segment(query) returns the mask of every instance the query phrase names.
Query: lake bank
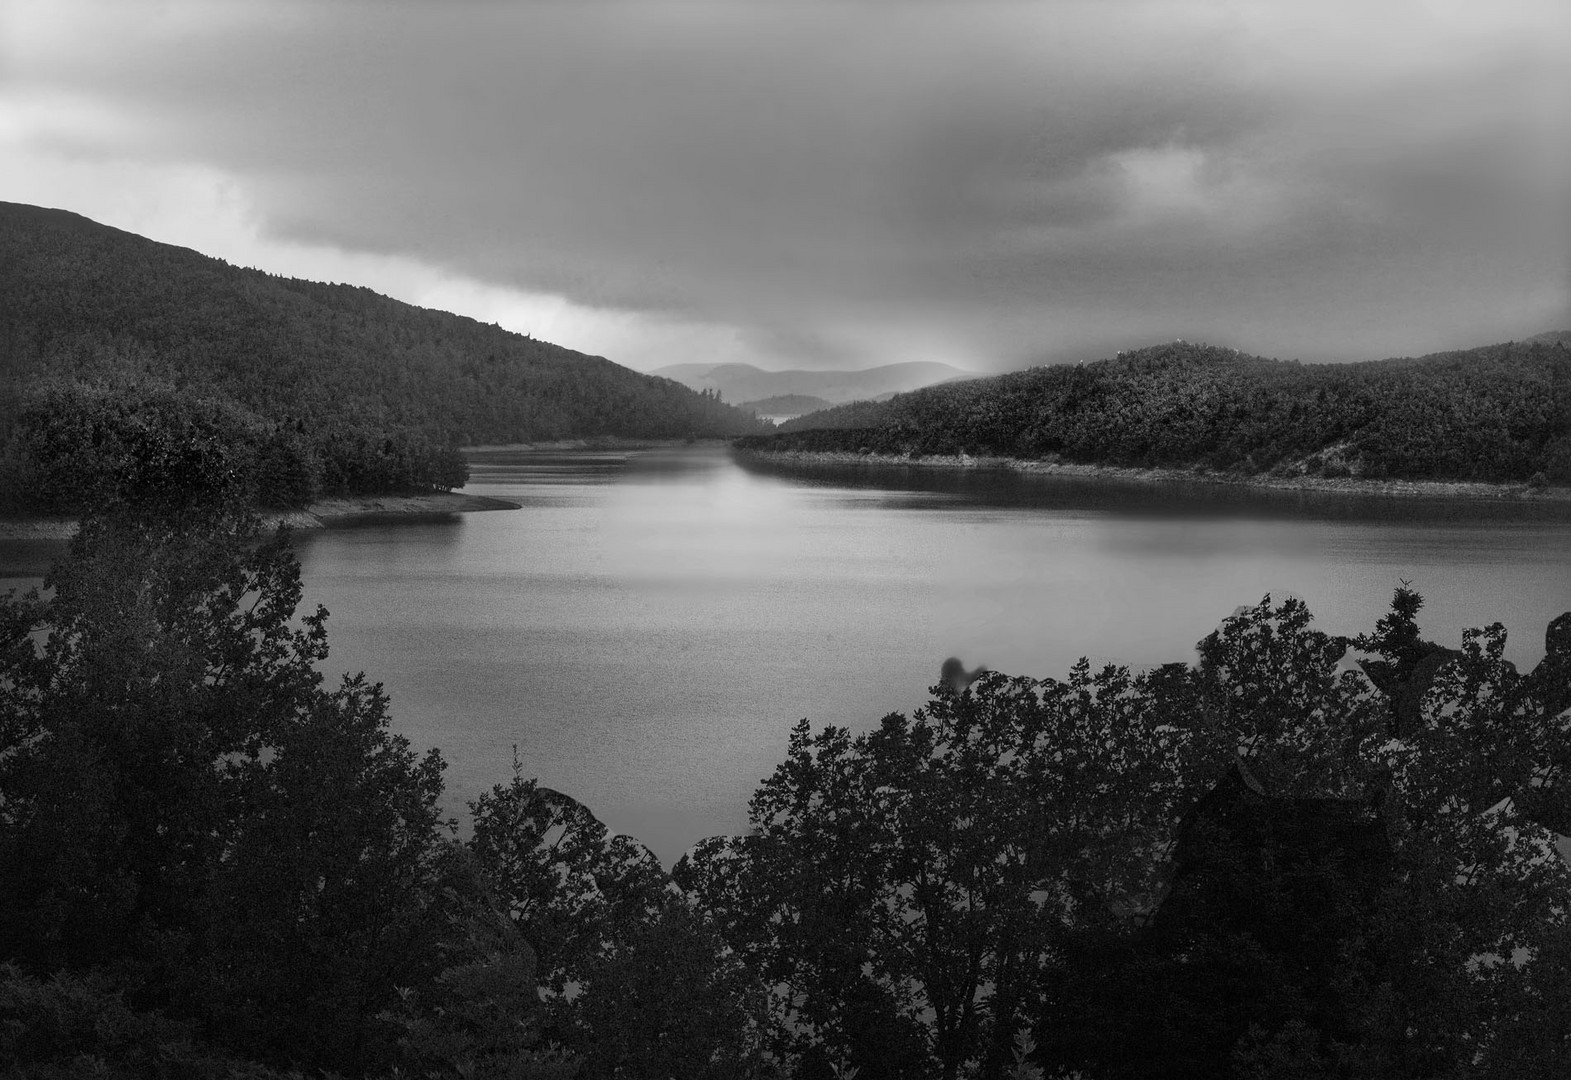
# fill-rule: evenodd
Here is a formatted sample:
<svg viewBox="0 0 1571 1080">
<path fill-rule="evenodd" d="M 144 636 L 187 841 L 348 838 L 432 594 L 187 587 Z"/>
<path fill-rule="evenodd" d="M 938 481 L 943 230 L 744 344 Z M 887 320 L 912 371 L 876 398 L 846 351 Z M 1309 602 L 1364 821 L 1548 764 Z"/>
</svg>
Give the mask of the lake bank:
<svg viewBox="0 0 1571 1080">
<path fill-rule="evenodd" d="M 402 517 L 519 509 L 521 504 L 507 499 L 457 492 L 433 492 L 421 494 L 344 497 L 317 501 L 303 509 L 285 512 L 263 511 L 262 517 L 269 527 L 283 523 L 294 529 L 319 529 L 360 521 L 372 521 Z M 0 539 L 25 540 L 62 540 L 70 538 L 76 527 L 76 520 L 68 518 L 25 518 L 0 520 Z"/>
<path fill-rule="evenodd" d="M 1206 470 L 1085 464 L 1005 457 L 960 455 L 907 457 L 898 455 L 836 451 L 770 451 L 736 449 L 737 455 L 794 466 L 824 466 L 913 467 L 925 469 L 989 469 L 1047 476 L 1108 480 L 1143 484 L 1196 483 L 1267 490 L 1374 496 L 1571 502 L 1571 486 L 1533 487 L 1525 483 L 1508 484 L 1466 481 L 1377 480 L 1354 477 L 1239 475 Z"/>
</svg>

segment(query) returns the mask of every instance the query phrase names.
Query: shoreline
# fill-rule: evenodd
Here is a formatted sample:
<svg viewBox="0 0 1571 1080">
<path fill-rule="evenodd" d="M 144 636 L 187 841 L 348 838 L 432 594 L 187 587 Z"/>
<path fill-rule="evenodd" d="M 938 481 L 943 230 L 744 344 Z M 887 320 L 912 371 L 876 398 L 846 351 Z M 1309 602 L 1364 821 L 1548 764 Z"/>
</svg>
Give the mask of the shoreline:
<svg viewBox="0 0 1571 1080">
<path fill-rule="evenodd" d="M 319 500 L 302 509 L 281 512 L 271 510 L 259 512 L 265 529 L 272 529 L 284 524 L 295 530 L 321 529 L 354 522 L 403 517 L 521 509 L 521 504 L 510 500 L 458 492 L 433 492 L 424 494 L 347 497 Z M 0 519 L 0 540 L 67 540 L 75 533 L 77 520 L 57 518 Z"/>
<path fill-rule="evenodd" d="M 1571 486 L 1533 487 L 1524 483 L 1424 480 L 1377 480 L 1348 477 L 1242 475 L 1163 467 L 1137 467 L 1071 463 L 1007 457 L 939 456 L 908 457 L 888 454 L 823 451 L 733 449 L 736 454 L 762 461 L 810 467 L 856 465 L 881 468 L 961 469 L 998 470 L 1048 476 L 1112 480 L 1143 484 L 1203 484 L 1275 491 L 1396 498 L 1411 498 L 1571 502 Z"/>
<path fill-rule="evenodd" d="M 281 513 L 267 511 L 262 515 L 265 526 L 271 528 L 282 524 L 297 529 L 317 529 L 350 522 L 407 516 L 448 514 L 522 509 L 522 504 L 511 500 L 453 491 L 421 494 L 348 497 L 320 500 L 303 509 Z"/>
</svg>

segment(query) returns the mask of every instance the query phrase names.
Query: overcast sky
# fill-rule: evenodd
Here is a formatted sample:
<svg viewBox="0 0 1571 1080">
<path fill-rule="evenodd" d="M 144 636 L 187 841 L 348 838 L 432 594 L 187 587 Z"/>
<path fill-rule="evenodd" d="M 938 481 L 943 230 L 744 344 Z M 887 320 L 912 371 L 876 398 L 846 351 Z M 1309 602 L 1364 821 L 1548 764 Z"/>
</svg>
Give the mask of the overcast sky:
<svg viewBox="0 0 1571 1080">
<path fill-rule="evenodd" d="M 994 3 L 431 3 L 163 3 L 0 0 L 0 199 L 45 204 L 272 272 L 362 284 L 416 303 L 453 309 L 646 370 L 679 360 L 824 367 L 935 359 L 982 371 L 1102 354 L 1177 336 L 1304 360 L 1408 355 L 1571 327 L 1571 4 L 1561 0 L 1308 0 Z"/>
</svg>

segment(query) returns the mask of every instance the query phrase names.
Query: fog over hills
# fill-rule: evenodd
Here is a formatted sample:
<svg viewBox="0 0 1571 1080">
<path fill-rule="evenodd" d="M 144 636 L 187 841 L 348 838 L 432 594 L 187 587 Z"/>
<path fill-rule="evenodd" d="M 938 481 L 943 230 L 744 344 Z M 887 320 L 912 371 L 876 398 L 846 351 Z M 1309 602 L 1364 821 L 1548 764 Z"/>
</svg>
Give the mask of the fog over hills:
<svg viewBox="0 0 1571 1080">
<path fill-rule="evenodd" d="M 789 395 L 803 395 L 819 398 L 831 404 L 884 397 L 947 381 L 974 377 L 974 373 L 939 362 L 904 362 L 851 371 L 790 370 L 770 371 L 742 363 L 711 364 L 691 363 L 669 365 L 652 372 L 698 390 L 718 390 L 726 402 L 754 402 L 764 399 Z"/>
</svg>

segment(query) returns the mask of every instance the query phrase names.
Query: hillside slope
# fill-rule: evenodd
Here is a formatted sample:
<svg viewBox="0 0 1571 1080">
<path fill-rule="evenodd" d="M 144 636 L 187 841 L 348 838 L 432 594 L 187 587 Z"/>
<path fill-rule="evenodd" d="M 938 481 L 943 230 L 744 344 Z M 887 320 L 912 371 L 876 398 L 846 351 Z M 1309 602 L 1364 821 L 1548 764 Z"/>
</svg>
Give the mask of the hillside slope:
<svg viewBox="0 0 1571 1080">
<path fill-rule="evenodd" d="M 1047 367 L 917 390 L 881 403 L 856 402 L 784 423 L 779 434 L 742 440 L 749 449 L 883 453 L 908 456 L 965 454 L 1128 466 L 1199 467 L 1255 474 L 1492 481 L 1571 481 L 1571 347 L 1537 340 L 1420 357 L 1353 364 L 1303 365 L 1179 342 L 1072 367 Z"/>
<path fill-rule="evenodd" d="M 753 401 L 741 402 L 738 407 L 761 416 L 798 416 L 832 407 L 833 403 L 824 399 L 808 395 L 792 394 L 771 397 Z"/>
<path fill-rule="evenodd" d="M 376 469 L 338 468 L 336 459 L 377 454 L 400 438 L 430 456 L 432 447 L 607 435 L 637 438 L 734 435 L 761 428 L 750 416 L 679 384 L 450 313 L 419 308 L 361 288 L 273 276 L 112 228 L 68 212 L 0 202 L 0 432 L 9 432 L 23 420 L 30 387 L 45 382 L 121 386 L 129 383 L 234 405 L 250 418 L 295 432 L 317 458 L 330 489 L 353 490 L 377 486 Z"/>
</svg>

